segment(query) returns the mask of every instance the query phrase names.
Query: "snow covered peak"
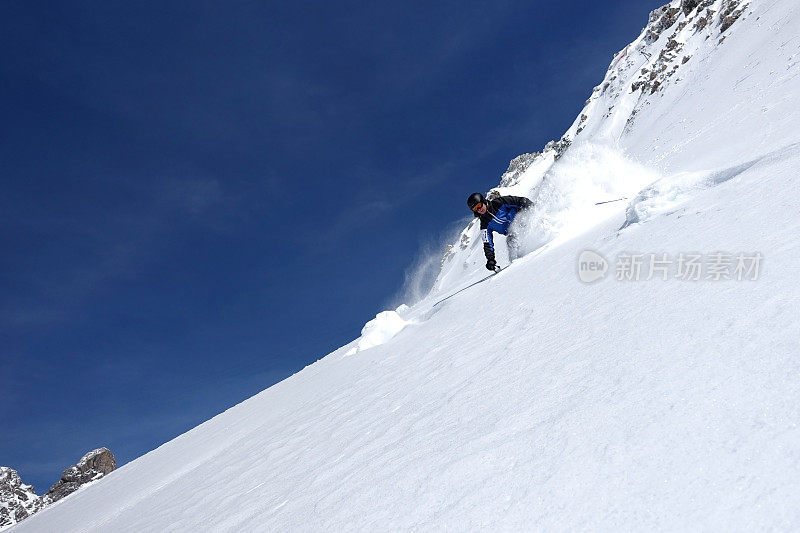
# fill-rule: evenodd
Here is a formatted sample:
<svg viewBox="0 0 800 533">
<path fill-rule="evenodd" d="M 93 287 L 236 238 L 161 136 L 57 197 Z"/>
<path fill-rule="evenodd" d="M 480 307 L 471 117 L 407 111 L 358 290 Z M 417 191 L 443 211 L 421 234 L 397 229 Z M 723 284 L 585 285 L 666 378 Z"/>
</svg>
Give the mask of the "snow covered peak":
<svg viewBox="0 0 800 533">
<path fill-rule="evenodd" d="M 0 467 L 0 530 L 10 526 L 36 513 L 47 506 L 71 494 L 86 485 L 101 478 L 116 468 L 116 461 L 111 451 L 106 448 L 97 448 L 87 453 L 74 465 L 66 469 L 63 473 L 60 480 L 56 483 L 41 497 L 36 495 L 32 486 L 24 484 L 15 470 L 7 467 Z"/>
<path fill-rule="evenodd" d="M 677 152 L 659 152 L 658 133 L 683 127 L 689 132 L 689 120 L 704 116 L 698 108 L 677 105 L 689 89 L 699 94 L 693 105 L 703 105 L 705 96 L 724 90 L 708 74 L 709 64 L 732 58 L 723 48 L 725 41 L 734 31 L 735 23 L 749 14 L 749 3 L 743 0 L 676 0 L 651 12 L 647 24 L 637 38 L 614 56 L 602 83 L 595 87 L 572 125 L 558 141 L 551 141 L 541 151 L 521 155 L 513 159 L 497 186 L 488 191 L 487 197 L 509 194 L 527 196 L 536 202 L 535 212 L 524 221 L 520 221 L 524 252 L 538 250 L 557 239 L 567 238 L 602 221 L 604 208 L 595 211 L 594 204 L 603 201 L 637 197 L 644 187 L 662 178 L 667 166 L 680 158 L 667 159 Z M 429 297 L 435 298 L 481 273 L 484 261 L 477 223 L 472 221 L 446 250 L 439 275 Z M 732 106 L 746 105 L 751 95 L 741 92 L 720 100 Z M 660 160 L 653 162 L 640 146 L 657 151 Z M 709 125 L 699 124 L 694 129 L 701 137 Z M 500 258 L 506 254 L 504 244 L 499 241 Z M 736 144 L 742 144 L 750 135 L 743 135 Z M 712 122 L 719 117 L 711 115 L 707 117 Z"/>
<path fill-rule="evenodd" d="M 728 30 L 748 9 L 749 3 L 742 0 L 676 0 L 651 12 L 648 23 L 638 38 L 615 55 L 602 83 L 596 87 L 581 113 L 565 137 L 573 139 L 579 135 L 618 138 L 633 128 L 636 115 L 649 104 L 652 96 L 670 84 L 677 85 L 685 82 L 695 66 L 686 64 L 701 62 L 716 50 L 726 39 Z"/>
<path fill-rule="evenodd" d="M 24 484 L 16 471 L 7 467 L 0 467 L 0 531 L 24 519 L 38 511 L 43 504 L 31 485 Z"/>
</svg>

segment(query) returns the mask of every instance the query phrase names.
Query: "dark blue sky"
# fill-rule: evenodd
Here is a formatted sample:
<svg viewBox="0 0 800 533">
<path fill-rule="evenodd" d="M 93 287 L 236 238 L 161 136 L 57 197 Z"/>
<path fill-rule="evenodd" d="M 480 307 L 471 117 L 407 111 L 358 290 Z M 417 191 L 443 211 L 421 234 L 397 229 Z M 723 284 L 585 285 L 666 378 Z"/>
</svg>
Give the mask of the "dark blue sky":
<svg viewBox="0 0 800 533">
<path fill-rule="evenodd" d="M 465 195 L 494 186 L 511 158 L 561 136 L 603 76 L 613 54 L 634 39 L 659 1 L 323 2 L 155 2 L 6 0 L 0 4 L 0 89 L 1 127 L 0 260 L 0 465 L 15 467 L 41 493 L 87 450 L 104 444 L 125 463 L 291 374 L 357 336 L 363 324 L 392 301 L 420 247 L 466 216 Z"/>
</svg>

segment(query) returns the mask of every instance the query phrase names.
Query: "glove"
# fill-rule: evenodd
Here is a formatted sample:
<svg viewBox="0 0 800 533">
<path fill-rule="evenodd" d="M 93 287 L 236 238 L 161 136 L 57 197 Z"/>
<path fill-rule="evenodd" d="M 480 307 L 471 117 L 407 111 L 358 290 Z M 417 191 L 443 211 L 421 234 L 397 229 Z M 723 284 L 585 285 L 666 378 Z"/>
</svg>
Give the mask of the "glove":
<svg viewBox="0 0 800 533">
<path fill-rule="evenodd" d="M 494 271 L 496 267 L 496 261 L 492 259 L 490 260 L 488 260 L 486 264 L 486 268 L 491 271 Z"/>
</svg>

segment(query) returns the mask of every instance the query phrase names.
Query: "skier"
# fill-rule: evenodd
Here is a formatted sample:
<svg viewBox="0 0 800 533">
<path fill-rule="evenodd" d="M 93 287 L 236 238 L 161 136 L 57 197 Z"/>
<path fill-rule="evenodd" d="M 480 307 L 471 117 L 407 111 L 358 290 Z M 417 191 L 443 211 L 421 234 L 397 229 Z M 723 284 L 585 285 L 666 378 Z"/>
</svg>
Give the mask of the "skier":
<svg viewBox="0 0 800 533">
<path fill-rule="evenodd" d="M 516 259 L 519 253 L 517 239 L 513 230 L 509 233 L 509 228 L 518 211 L 526 209 L 533 205 L 529 198 L 514 196 L 500 196 L 489 201 L 480 193 L 473 193 L 468 197 L 467 204 L 476 217 L 480 218 L 480 226 L 483 242 L 484 252 L 487 259 L 486 268 L 495 272 L 497 266 L 492 233 L 496 232 L 507 236 L 510 260 Z"/>
</svg>

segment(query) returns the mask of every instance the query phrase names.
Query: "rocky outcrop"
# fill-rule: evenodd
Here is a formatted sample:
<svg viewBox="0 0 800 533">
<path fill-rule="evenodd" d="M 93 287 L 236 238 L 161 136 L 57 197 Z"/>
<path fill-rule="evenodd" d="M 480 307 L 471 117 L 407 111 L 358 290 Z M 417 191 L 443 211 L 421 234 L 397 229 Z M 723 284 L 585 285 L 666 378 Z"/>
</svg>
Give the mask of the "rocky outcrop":
<svg viewBox="0 0 800 533">
<path fill-rule="evenodd" d="M 572 143 L 571 139 L 565 136 L 558 141 L 551 141 L 546 144 L 544 148 L 544 153 L 551 151 L 555 152 L 555 160 L 558 160 Z"/>
<path fill-rule="evenodd" d="M 0 529 L 10 526 L 24 519 L 38 511 L 43 505 L 41 499 L 36 495 L 32 486 L 24 484 L 16 471 L 7 467 L 0 467 Z"/>
<path fill-rule="evenodd" d="M 552 160 L 558 160 L 565 151 L 571 145 L 572 140 L 567 137 L 562 137 L 561 140 L 548 142 L 541 152 L 536 152 L 523 154 L 511 160 L 507 169 L 501 177 L 499 187 L 509 187 L 518 183 L 521 177 L 530 166 L 546 156 L 552 156 Z M 500 195 L 495 191 L 490 191 L 486 198 L 492 199 L 492 194 Z"/>
<path fill-rule="evenodd" d="M 723 4 L 720 14 L 720 18 L 721 22 L 720 31 L 722 33 L 726 31 L 737 21 L 749 4 L 741 2 L 738 0 L 726 0 Z"/>
<path fill-rule="evenodd" d="M 0 467 L 0 530 L 15 524 L 40 510 L 46 506 L 65 497 L 79 489 L 81 486 L 99 479 L 112 471 L 116 468 L 116 461 L 112 452 L 105 448 L 98 448 L 84 455 L 78 463 L 64 471 L 60 480 L 51 487 L 46 494 L 41 497 L 37 496 L 32 486 L 24 484 L 16 471 L 7 467 Z"/>
<path fill-rule="evenodd" d="M 699 3 L 699 0 L 682 0 L 680 8 L 683 14 L 687 16 L 696 8 Z"/>
<path fill-rule="evenodd" d="M 645 39 L 646 44 L 651 44 L 659 39 L 663 31 L 671 27 L 676 21 L 678 16 L 681 12 L 680 7 L 673 7 L 668 4 L 650 12 Z"/>
<path fill-rule="evenodd" d="M 689 40 L 695 35 L 705 32 L 700 38 L 707 39 L 715 35 L 723 34 L 738 20 L 750 4 L 744 0 L 682 0 L 679 4 L 673 3 L 661 7 L 651 12 L 644 40 L 648 45 L 652 45 L 664 35 L 668 36 L 657 56 L 642 67 L 638 79 L 632 82 L 630 89 L 634 92 L 642 90 L 642 94 L 654 94 L 662 88 L 667 80 L 677 73 L 680 67 L 691 59 L 691 55 L 685 55 L 681 53 Z M 722 36 L 719 42 L 723 42 L 726 36 Z"/>
<path fill-rule="evenodd" d="M 501 181 L 500 186 L 507 186 L 517 182 L 521 174 L 525 172 L 530 166 L 534 162 L 541 156 L 541 152 L 536 152 L 532 153 L 526 153 L 518 156 L 511 160 L 507 169 L 501 177 Z"/>
<path fill-rule="evenodd" d="M 84 455 L 76 465 L 70 467 L 63 472 L 60 480 L 53 485 L 43 497 L 43 501 L 47 504 L 57 501 L 79 489 L 83 485 L 101 478 L 116 468 L 116 462 L 113 454 L 106 448 L 98 448 Z"/>
</svg>

